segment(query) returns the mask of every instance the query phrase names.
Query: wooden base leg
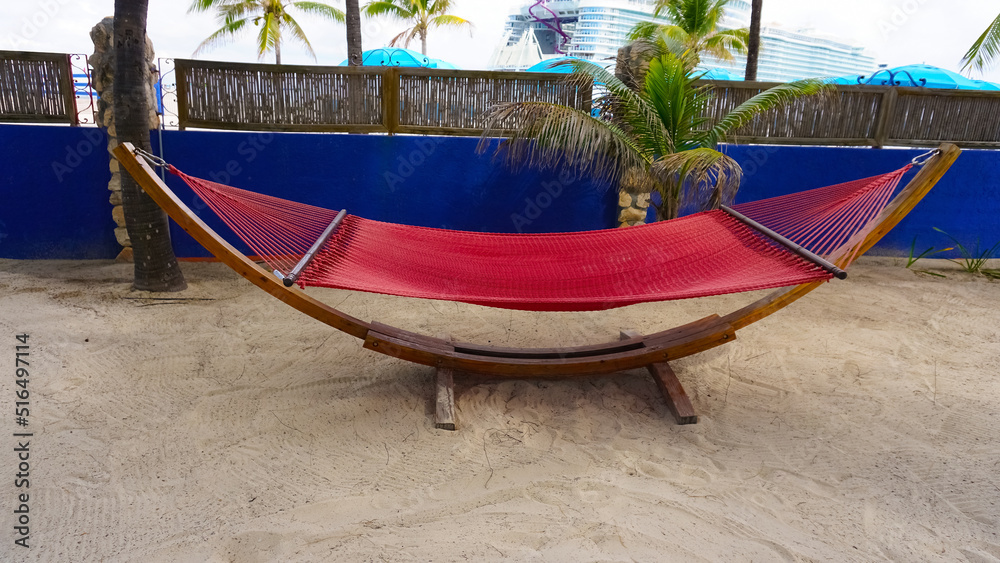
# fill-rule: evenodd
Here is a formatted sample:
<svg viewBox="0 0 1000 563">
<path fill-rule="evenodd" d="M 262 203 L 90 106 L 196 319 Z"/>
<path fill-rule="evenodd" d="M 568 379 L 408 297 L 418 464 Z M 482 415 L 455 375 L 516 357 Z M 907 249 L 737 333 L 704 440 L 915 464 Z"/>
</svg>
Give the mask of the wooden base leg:
<svg viewBox="0 0 1000 563">
<path fill-rule="evenodd" d="M 661 391 L 672 414 L 679 425 L 694 424 L 698 423 L 698 417 L 695 413 L 693 406 L 690 400 L 674 372 L 666 362 L 658 362 L 647 366 L 648 370 L 653 377 Z"/>
<path fill-rule="evenodd" d="M 438 428 L 452 431 L 456 430 L 454 396 L 454 381 L 453 370 L 438 368 L 436 372 L 436 394 L 435 427 Z"/>
<path fill-rule="evenodd" d="M 660 390 L 670 411 L 679 425 L 696 424 L 698 419 L 691 402 L 683 387 L 672 369 L 667 362 L 658 362 L 646 366 Z M 621 331 L 621 340 L 640 336 L 636 331 Z"/>
</svg>

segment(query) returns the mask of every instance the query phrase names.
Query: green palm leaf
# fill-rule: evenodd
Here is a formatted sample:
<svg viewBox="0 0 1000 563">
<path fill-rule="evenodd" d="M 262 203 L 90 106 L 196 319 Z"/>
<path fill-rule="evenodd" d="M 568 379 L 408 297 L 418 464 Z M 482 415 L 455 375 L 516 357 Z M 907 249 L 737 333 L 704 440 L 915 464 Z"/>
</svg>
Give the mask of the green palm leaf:
<svg viewBox="0 0 1000 563">
<path fill-rule="evenodd" d="M 197 55 L 205 50 L 209 48 L 227 44 L 233 41 L 235 37 L 245 26 L 248 20 L 244 19 L 227 22 L 219 29 L 214 32 L 197 46 L 193 54 Z"/>
<path fill-rule="evenodd" d="M 216 18 L 222 25 L 199 45 L 193 54 L 197 55 L 208 48 L 232 41 L 241 32 L 245 29 L 248 21 L 252 21 L 259 28 L 255 41 L 258 56 L 261 60 L 267 52 L 275 52 L 277 62 L 280 63 L 280 49 L 283 32 L 287 29 L 289 36 L 300 42 L 315 60 L 316 56 L 302 28 L 288 10 L 292 9 L 340 23 L 345 22 L 346 17 L 341 10 L 320 2 L 307 1 L 283 3 L 279 0 L 193 0 L 188 9 L 188 13 L 215 10 Z"/>
<path fill-rule="evenodd" d="M 983 33 L 973 44 L 962 59 L 962 70 L 971 67 L 976 70 L 982 72 L 1000 56 L 1000 14 L 996 19 L 989 25 Z"/>
<path fill-rule="evenodd" d="M 721 204 L 729 204 L 734 199 L 742 177 L 742 171 L 737 162 L 730 157 L 711 148 L 702 147 L 667 155 L 654 162 L 650 167 L 650 173 L 655 179 L 660 190 L 662 206 L 667 207 L 665 217 L 675 217 L 680 207 L 698 204 L 704 209 L 716 208 Z"/>
<path fill-rule="evenodd" d="M 389 44 L 394 46 L 400 43 L 406 46 L 417 37 L 421 38 L 422 52 L 426 56 L 426 42 L 428 30 L 432 27 L 468 27 L 471 35 L 473 24 L 467 20 L 448 13 L 452 7 L 452 2 L 448 0 L 436 0 L 428 6 L 428 0 L 374 0 L 365 5 L 362 12 L 371 17 L 379 17 L 384 16 L 406 23 L 409 27 L 394 37 Z"/>
<path fill-rule="evenodd" d="M 293 2 L 290 5 L 305 13 L 320 16 L 326 19 L 340 23 L 344 23 L 346 19 L 345 13 L 341 10 L 326 4 L 315 2 Z"/>
<path fill-rule="evenodd" d="M 408 6 L 401 4 L 396 4 L 397 0 L 384 0 L 369 2 L 363 9 L 363 13 L 368 16 L 375 17 L 386 15 L 401 20 L 408 20 L 413 18 L 417 13 Z"/>
<path fill-rule="evenodd" d="M 614 124 L 594 118 L 589 113 L 565 106 L 543 102 L 514 102 L 497 104 L 486 115 L 486 124 L 477 151 L 483 154 L 491 143 L 493 136 L 508 135 L 494 153 L 513 168 L 527 167 L 550 168 L 567 166 L 583 174 L 616 180 L 629 168 L 646 168 L 649 163 L 631 136 Z"/>
</svg>

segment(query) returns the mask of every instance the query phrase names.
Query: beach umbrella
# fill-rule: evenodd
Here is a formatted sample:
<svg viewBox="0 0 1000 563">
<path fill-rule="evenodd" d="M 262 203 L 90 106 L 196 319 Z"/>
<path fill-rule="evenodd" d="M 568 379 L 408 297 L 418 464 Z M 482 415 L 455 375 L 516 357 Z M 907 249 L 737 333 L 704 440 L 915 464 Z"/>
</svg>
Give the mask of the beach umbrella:
<svg viewBox="0 0 1000 563">
<path fill-rule="evenodd" d="M 886 85 L 891 85 L 911 87 L 922 87 L 944 89 L 965 89 L 976 90 L 983 89 L 976 82 L 955 72 L 925 64 L 913 64 L 878 70 L 868 75 L 861 76 L 861 84 Z"/>
<path fill-rule="evenodd" d="M 573 72 L 573 66 L 565 63 L 571 61 L 592 62 L 577 57 L 567 56 L 561 56 L 543 60 L 524 70 L 528 72 L 570 73 Z"/>
<path fill-rule="evenodd" d="M 978 85 L 980 90 L 993 91 L 1000 91 L 1000 85 L 990 82 L 982 80 L 971 80 Z"/>
<path fill-rule="evenodd" d="M 701 74 L 699 78 L 703 80 L 741 81 L 744 81 L 744 76 L 728 69 L 720 68 L 713 68 L 711 69 L 697 69 L 691 74 L 697 76 L 700 72 Z"/>
<path fill-rule="evenodd" d="M 390 66 L 458 69 L 453 64 L 437 59 L 432 59 L 418 52 L 408 49 L 387 47 L 363 51 L 362 56 L 362 66 Z M 339 66 L 348 66 L 349 62 L 346 58 Z"/>
<path fill-rule="evenodd" d="M 440 59 L 434 59 L 430 59 L 430 64 L 427 68 L 447 69 L 460 70 L 458 67 L 451 63 L 444 61 Z"/>
<path fill-rule="evenodd" d="M 843 76 L 831 78 L 826 79 L 826 82 L 831 84 L 852 85 L 858 85 L 861 75 L 847 75 Z"/>
</svg>

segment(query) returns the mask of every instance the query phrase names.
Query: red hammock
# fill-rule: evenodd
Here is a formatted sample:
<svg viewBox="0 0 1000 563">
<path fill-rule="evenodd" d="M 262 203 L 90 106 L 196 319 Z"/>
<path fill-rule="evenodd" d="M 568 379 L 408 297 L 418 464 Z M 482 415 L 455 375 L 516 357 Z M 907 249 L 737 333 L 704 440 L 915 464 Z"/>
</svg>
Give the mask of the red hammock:
<svg viewBox="0 0 1000 563">
<path fill-rule="evenodd" d="M 302 286 L 319 286 L 413 297 L 458 301 L 503 308 L 544 311 L 600 310 L 638 303 L 705 296 L 795 285 L 830 278 L 832 274 L 719 209 L 672 220 L 629 228 L 559 234 L 500 234 L 467 232 L 385 223 L 348 215 L 297 280 Z M 873 223 L 910 165 L 892 173 L 736 206 L 736 210 L 817 254 L 828 254 Z M 222 220 L 258 255 L 277 271 L 288 274 L 333 220 L 338 212 L 242 190 L 189 176 L 171 167 Z"/>
</svg>

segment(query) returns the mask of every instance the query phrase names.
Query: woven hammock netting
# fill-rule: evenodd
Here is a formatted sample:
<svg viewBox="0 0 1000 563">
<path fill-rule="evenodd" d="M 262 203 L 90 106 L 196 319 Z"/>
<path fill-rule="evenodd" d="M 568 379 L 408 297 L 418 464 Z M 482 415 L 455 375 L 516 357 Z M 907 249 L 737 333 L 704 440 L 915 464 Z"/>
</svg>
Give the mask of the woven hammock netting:
<svg viewBox="0 0 1000 563">
<path fill-rule="evenodd" d="M 715 295 L 787 286 L 832 278 L 831 274 L 721 210 L 712 210 L 672 220 L 621 229 L 553 234 L 506 234 L 469 232 L 393 224 L 348 215 L 297 279 L 301 286 L 317 286 L 421 298 L 457 301 L 502 308 L 543 311 L 601 310 L 639 303 Z M 892 173 L 735 206 L 736 210 L 821 256 L 840 248 L 850 237 L 871 227 L 909 166 Z M 339 212 L 268 196 L 192 177 L 170 167 L 269 267 L 288 275 Z"/>
</svg>

